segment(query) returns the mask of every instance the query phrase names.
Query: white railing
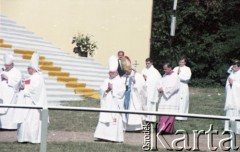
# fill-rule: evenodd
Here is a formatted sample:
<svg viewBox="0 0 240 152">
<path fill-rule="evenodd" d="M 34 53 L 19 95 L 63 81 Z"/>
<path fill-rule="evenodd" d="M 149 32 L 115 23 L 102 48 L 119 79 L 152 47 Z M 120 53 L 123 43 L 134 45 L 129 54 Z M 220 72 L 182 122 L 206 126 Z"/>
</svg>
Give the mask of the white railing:
<svg viewBox="0 0 240 152">
<path fill-rule="evenodd" d="M 177 116 L 195 118 L 213 119 L 224 120 L 230 120 L 231 124 L 231 128 L 230 130 L 234 131 L 236 128 L 236 123 L 233 122 L 238 121 L 240 121 L 240 117 L 231 117 L 223 116 L 211 115 L 195 114 L 191 114 L 171 113 L 154 112 L 146 111 L 140 111 L 120 110 L 115 110 L 96 108 L 84 107 L 80 107 L 60 106 L 36 106 L 22 105 L 4 104 L 0 104 L 0 107 L 22 108 L 33 109 L 42 109 L 42 126 L 41 139 L 40 152 L 46 152 L 47 150 L 47 146 L 48 118 L 48 111 L 51 110 L 58 110 L 77 111 L 81 111 L 96 112 L 100 112 L 119 113 L 126 113 L 135 114 L 152 115 L 156 115 L 161 116 L 159 115 Z M 231 144 L 231 150 L 229 151 L 234 151 L 235 147 L 232 147 L 233 145 Z M 234 140 L 233 143 L 235 142 Z"/>
</svg>

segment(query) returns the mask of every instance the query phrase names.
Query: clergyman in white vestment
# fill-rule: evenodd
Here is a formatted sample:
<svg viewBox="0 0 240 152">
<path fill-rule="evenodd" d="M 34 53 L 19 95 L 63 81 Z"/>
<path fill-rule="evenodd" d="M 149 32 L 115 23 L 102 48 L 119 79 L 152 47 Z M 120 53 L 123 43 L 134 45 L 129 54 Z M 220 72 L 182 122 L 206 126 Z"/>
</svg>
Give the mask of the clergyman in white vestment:
<svg viewBox="0 0 240 152">
<path fill-rule="evenodd" d="M 123 105 L 124 99 L 125 86 L 117 71 L 118 65 L 118 61 L 116 57 L 112 55 L 109 59 L 109 78 L 106 79 L 100 89 L 102 94 L 101 98 L 100 105 L 102 109 L 122 110 L 124 109 Z M 99 119 L 95 132 L 94 137 L 98 139 L 106 140 L 116 142 L 123 142 L 124 140 L 123 119 L 123 114 L 117 113 L 110 113 L 100 112 Z"/>
<path fill-rule="evenodd" d="M 19 92 L 19 88 L 21 81 L 21 75 L 20 71 L 15 68 L 14 65 L 14 60 L 12 55 L 10 54 L 5 54 L 3 58 L 4 65 L 5 67 L 4 71 L 1 72 L 0 83 L 0 97 L 3 104 L 14 104 L 16 96 L 16 93 Z M 5 129 L 17 129 L 17 124 L 13 121 L 14 115 L 14 108 L 0 108 L 0 128 Z"/>
<path fill-rule="evenodd" d="M 138 111 L 142 111 L 143 109 L 142 104 L 142 100 L 141 93 L 143 90 L 145 83 L 143 76 L 132 69 L 131 64 L 131 62 L 129 58 L 125 56 L 121 60 L 123 68 L 125 72 L 125 75 L 122 76 L 122 79 L 126 87 L 124 103 L 124 108 L 125 110 Z M 126 118 L 125 130 L 128 131 L 137 131 L 142 130 L 143 116 L 139 114 L 125 114 Z"/>
<path fill-rule="evenodd" d="M 29 78 L 25 80 L 23 87 L 22 85 L 23 90 L 18 94 L 18 99 L 17 104 L 34 105 L 40 106 L 47 105 L 47 100 L 45 83 L 43 77 L 43 76 L 39 70 L 38 63 L 39 65 L 39 55 L 35 52 L 32 56 L 29 67 L 28 68 L 28 73 L 31 74 Z M 18 122 L 17 139 L 18 142 L 22 142 L 39 143 L 41 142 L 41 110 L 39 109 L 20 109 L 16 111 L 15 121 Z"/>
<path fill-rule="evenodd" d="M 178 76 L 172 69 L 172 65 L 169 63 L 165 63 L 163 66 L 164 72 L 165 70 L 165 74 L 162 78 L 159 84 L 158 89 L 161 94 L 158 110 L 159 112 L 172 113 L 178 113 L 179 109 L 179 93 L 178 93 L 180 86 L 180 80 Z M 160 116 L 159 122 L 159 126 L 158 128 L 160 133 L 167 133 L 171 134 L 175 132 L 174 128 L 175 116 Z"/>
<path fill-rule="evenodd" d="M 236 60 L 232 62 L 232 71 L 229 76 L 227 80 L 225 89 L 226 93 L 226 98 L 225 105 L 224 109 L 226 113 L 226 116 L 233 117 L 240 117 L 240 61 Z M 233 130 L 235 133 L 240 134 L 240 122 L 235 122 L 236 128 L 236 130 Z M 229 121 L 225 121 L 225 123 L 224 130 L 227 131 L 230 129 L 230 123 Z"/>
<path fill-rule="evenodd" d="M 142 71 L 142 75 L 143 75 L 145 80 L 146 94 L 147 101 L 146 102 L 146 109 L 147 111 L 156 112 L 157 110 L 157 104 L 159 100 L 159 94 L 157 89 L 157 85 L 158 85 L 160 78 L 161 80 L 161 75 L 158 71 L 158 70 L 154 68 L 152 59 L 148 58 L 144 61 L 146 61 L 146 69 L 145 67 Z M 145 119 L 147 121 L 152 122 L 156 122 L 156 116 L 152 115 L 147 115 Z M 145 101 L 143 104 L 143 107 L 145 107 Z"/>
<path fill-rule="evenodd" d="M 187 65 L 186 67 L 186 60 L 183 58 L 182 57 L 179 61 L 179 66 L 176 67 L 172 70 L 176 73 L 177 73 L 180 79 L 180 83 L 179 96 L 180 97 L 179 104 L 179 113 L 181 113 L 188 114 L 189 108 L 189 90 L 188 83 L 191 77 L 191 73 L 192 74 L 190 69 Z M 176 117 L 176 120 L 187 120 L 187 117 Z"/>
</svg>

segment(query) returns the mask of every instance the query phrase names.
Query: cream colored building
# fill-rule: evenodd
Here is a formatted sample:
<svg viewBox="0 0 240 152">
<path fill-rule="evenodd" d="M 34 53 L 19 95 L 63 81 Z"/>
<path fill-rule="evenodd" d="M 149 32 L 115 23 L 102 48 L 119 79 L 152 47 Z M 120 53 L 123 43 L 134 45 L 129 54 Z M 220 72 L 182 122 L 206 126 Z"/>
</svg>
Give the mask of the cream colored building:
<svg viewBox="0 0 240 152">
<path fill-rule="evenodd" d="M 126 55 L 130 57 L 133 62 L 136 61 L 138 62 L 137 70 L 140 72 L 145 65 L 145 59 L 149 57 L 150 51 L 151 16 L 152 12 L 152 0 L 0 0 L 0 13 L 15 21 L 20 25 L 22 25 L 32 32 L 65 51 L 72 53 L 74 45 L 71 44 L 72 38 L 75 35 L 79 32 L 85 34 L 90 34 L 94 36 L 93 40 L 97 41 L 98 49 L 97 49 L 93 58 L 105 66 L 107 65 L 108 57 L 111 55 L 116 55 L 119 50 L 125 51 Z"/>
</svg>

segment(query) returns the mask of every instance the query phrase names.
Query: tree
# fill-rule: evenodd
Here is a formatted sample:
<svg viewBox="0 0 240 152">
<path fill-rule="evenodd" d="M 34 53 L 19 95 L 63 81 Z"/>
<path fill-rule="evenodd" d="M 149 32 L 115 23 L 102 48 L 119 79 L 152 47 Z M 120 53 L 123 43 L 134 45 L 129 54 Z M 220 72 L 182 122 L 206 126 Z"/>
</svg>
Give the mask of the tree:
<svg viewBox="0 0 240 152">
<path fill-rule="evenodd" d="M 200 82 L 197 84 L 202 84 L 225 83 L 226 73 L 227 67 L 228 69 L 230 59 L 240 57 L 240 36 L 239 38 L 240 20 L 237 14 L 240 14 L 240 2 L 232 0 L 225 1 L 221 0 L 178 0 L 176 34 L 173 38 L 169 35 L 170 27 L 170 18 L 173 13 L 172 8 L 173 2 L 166 0 L 154 0 L 154 2 L 151 42 L 151 58 L 153 58 L 155 66 L 160 70 L 164 61 L 170 60 L 177 64 L 179 57 L 184 55 L 188 61 L 188 65 L 191 67 L 193 74 L 193 82 Z"/>
</svg>

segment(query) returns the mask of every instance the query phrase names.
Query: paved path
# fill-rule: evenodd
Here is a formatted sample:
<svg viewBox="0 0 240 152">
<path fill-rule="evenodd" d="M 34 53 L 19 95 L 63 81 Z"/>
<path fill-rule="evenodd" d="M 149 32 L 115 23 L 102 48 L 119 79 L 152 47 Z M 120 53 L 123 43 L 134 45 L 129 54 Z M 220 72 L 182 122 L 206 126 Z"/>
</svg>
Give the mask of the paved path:
<svg viewBox="0 0 240 152">
<path fill-rule="evenodd" d="M 80 132 L 60 131 L 49 131 L 48 134 L 48 142 L 54 142 L 52 141 L 59 142 L 70 142 L 68 141 L 76 142 L 92 142 L 107 143 L 109 142 L 100 141 L 96 141 L 96 140 L 93 136 L 94 132 Z M 142 147 L 144 140 L 144 133 L 131 133 L 127 132 L 124 137 L 125 139 L 124 143 L 131 145 L 138 145 Z M 181 134 L 179 135 L 170 135 L 158 136 L 157 143 L 158 148 L 164 148 L 163 145 L 167 146 L 167 143 L 171 145 L 174 140 L 179 140 L 184 136 Z M 16 140 L 16 131 L 0 131 L 0 143 L 3 142 L 15 142 Z M 210 138 L 209 140 L 207 135 L 200 135 L 199 138 L 199 149 L 202 150 L 206 151 L 210 151 L 208 147 L 208 142 L 209 144 L 211 140 Z M 223 139 L 225 139 L 229 136 L 217 135 L 213 135 L 213 146 L 217 147 L 217 151 L 221 151 L 219 146 L 219 142 Z M 189 134 L 189 146 L 193 147 L 195 146 L 196 147 L 197 145 L 195 141 L 194 143 L 194 138 L 193 134 Z M 240 147 L 240 135 L 235 136 L 237 140 L 236 144 Z M 183 142 L 181 141 L 178 147 L 183 146 Z M 186 138 L 187 140 L 187 136 L 185 136 Z M 164 140 L 165 137 L 165 142 Z"/>
</svg>

